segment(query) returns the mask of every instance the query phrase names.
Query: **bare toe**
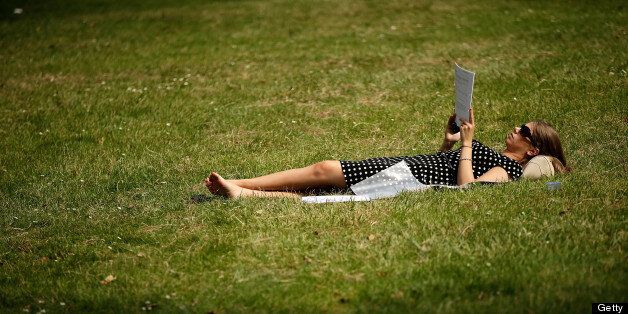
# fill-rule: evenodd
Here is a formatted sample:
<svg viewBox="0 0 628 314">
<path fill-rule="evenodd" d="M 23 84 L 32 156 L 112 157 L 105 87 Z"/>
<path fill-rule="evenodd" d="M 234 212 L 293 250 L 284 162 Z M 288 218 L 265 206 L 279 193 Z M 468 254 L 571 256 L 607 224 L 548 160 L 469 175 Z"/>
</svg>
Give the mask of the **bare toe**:
<svg viewBox="0 0 628 314">
<path fill-rule="evenodd" d="M 217 194 L 218 190 L 217 186 L 212 181 L 210 177 L 208 177 L 203 180 L 203 183 L 208 189 L 212 194 Z"/>
<path fill-rule="evenodd" d="M 218 174 L 214 172 L 212 172 L 209 178 L 211 185 L 210 192 L 216 195 L 224 196 L 230 198 L 237 198 L 248 194 L 249 190 L 240 187 L 234 184 L 223 178 Z"/>
</svg>

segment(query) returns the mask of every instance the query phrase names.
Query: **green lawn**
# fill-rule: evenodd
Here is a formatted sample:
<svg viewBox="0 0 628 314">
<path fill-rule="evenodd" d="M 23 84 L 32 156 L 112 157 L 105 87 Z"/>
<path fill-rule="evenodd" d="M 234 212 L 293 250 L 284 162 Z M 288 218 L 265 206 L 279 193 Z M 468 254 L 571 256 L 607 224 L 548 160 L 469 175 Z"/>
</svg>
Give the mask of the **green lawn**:
<svg viewBox="0 0 628 314">
<path fill-rule="evenodd" d="M 590 312 L 592 302 L 626 302 L 627 285 L 628 89 L 628 22 L 626 4 L 622 1 L 226 1 L 31 1 L 9 0 L 0 2 L 0 312 L 43 312 L 238 312 Z M 365 203 L 310 205 L 284 199 L 227 200 L 210 196 L 200 181 L 212 170 L 228 178 L 250 177 L 330 159 L 346 159 L 431 153 L 439 148 L 444 123 L 453 105 L 453 62 L 476 72 L 474 99 L 477 140 L 501 149 L 507 132 L 524 122 L 540 118 L 552 122 L 560 133 L 573 173 L 557 177 L 563 188 L 548 192 L 543 181 L 524 181 L 463 191 L 432 191 Z M 100 284 L 110 274 L 116 280 Z"/>
</svg>

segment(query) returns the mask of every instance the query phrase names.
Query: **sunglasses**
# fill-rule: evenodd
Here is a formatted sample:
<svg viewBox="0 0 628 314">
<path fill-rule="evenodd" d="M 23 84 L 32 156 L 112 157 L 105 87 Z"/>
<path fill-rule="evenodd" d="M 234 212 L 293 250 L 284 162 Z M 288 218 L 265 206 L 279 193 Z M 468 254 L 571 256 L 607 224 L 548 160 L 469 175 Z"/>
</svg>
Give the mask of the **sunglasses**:
<svg viewBox="0 0 628 314">
<path fill-rule="evenodd" d="M 526 138 L 531 142 L 533 146 L 537 147 L 537 143 L 535 139 L 532 137 L 532 133 L 530 129 L 526 124 L 522 124 L 520 127 L 519 134 Z"/>
</svg>

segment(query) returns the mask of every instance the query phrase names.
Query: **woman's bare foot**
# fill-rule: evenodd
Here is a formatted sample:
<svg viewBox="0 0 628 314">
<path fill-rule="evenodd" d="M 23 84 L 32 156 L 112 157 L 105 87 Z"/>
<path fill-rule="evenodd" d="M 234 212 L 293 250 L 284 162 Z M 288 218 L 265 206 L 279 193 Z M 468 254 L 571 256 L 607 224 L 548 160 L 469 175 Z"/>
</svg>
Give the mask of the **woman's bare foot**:
<svg viewBox="0 0 628 314">
<path fill-rule="evenodd" d="M 229 198 L 237 198 L 242 197 L 249 196 L 253 195 L 253 191 L 240 187 L 234 183 L 230 180 L 226 180 L 216 173 L 212 172 L 210 176 L 204 180 L 204 182 L 208 189 L 212 194 L 217 195 L 223 196 Z"/>
</svg>

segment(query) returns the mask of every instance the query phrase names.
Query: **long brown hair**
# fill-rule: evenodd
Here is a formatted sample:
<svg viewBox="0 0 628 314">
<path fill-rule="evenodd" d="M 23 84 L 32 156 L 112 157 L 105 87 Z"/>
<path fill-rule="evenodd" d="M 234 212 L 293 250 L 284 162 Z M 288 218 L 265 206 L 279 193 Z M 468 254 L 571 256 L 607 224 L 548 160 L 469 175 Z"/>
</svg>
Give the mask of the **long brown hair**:
<svg viewBox="0 0 628 314">
<path fill-rule="evenodd" d="M 558 133 L 550 124 L 542 120 L 532 121 L 534 125 L 534 130 L 532 135 L 537 144 L 537 147 L 540 155 L 545 155 L 553 157 L 552 159 L 552 163 L 556 171 L 562 173 L 570 172 L 571 168 L 567 164 L 562 147 Z"/>
</svg>

